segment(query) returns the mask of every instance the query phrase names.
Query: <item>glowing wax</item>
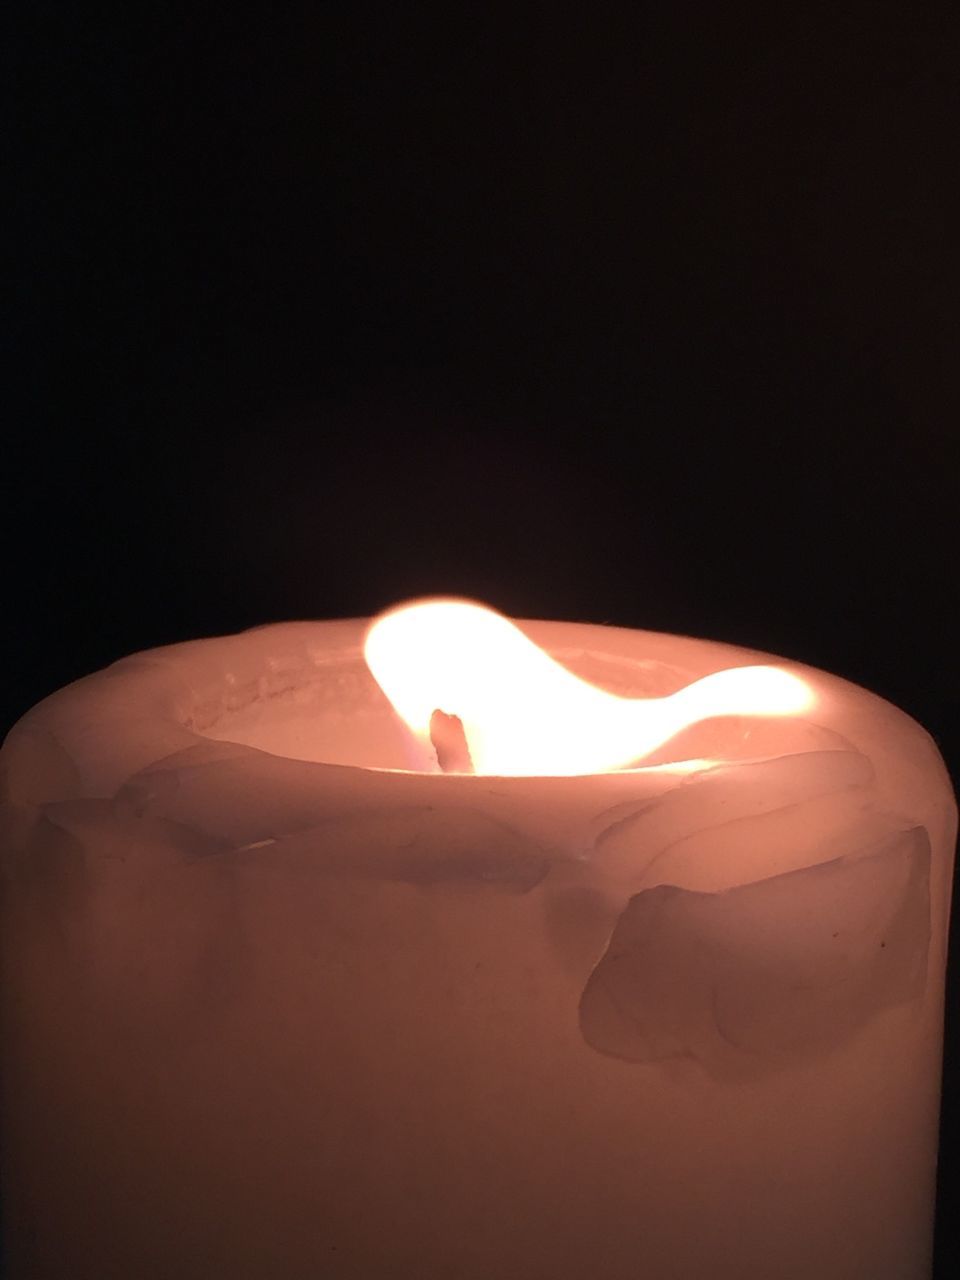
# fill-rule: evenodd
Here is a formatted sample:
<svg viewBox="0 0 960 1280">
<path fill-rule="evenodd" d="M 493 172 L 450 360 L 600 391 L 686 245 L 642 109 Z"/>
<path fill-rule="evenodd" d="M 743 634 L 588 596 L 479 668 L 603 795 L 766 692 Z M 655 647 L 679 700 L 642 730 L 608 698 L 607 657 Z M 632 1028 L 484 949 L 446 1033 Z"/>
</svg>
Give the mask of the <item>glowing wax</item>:
<svg viewBox="0 0 960 1280">
<path fill-rule="evenodd" d="M 712 672 L 773 665 L 805 683 L 815 702 L 787 715 L 732 714 L 694 721 L 653 746 L 639 768 L 576 777 L 440 774 L 422 733 L 406 729 L 363 662 L 364 622 L 288 624 L 139 654 L 51 696 L 15 726 L 2 750 L 4 1175 L 11 1277 L 258 1278 L 549 1277 L 553 1280 L 745 1280 L 916 1280 L 929 1274 L 947 913 L 957 810 L 931 738 L 891 705 L 830 675 L 726 646 L 651 633 L 556 623 L 521 623 L 522 631 L 568 671 L 619 700 L 667 699 Z"/>
</svg>

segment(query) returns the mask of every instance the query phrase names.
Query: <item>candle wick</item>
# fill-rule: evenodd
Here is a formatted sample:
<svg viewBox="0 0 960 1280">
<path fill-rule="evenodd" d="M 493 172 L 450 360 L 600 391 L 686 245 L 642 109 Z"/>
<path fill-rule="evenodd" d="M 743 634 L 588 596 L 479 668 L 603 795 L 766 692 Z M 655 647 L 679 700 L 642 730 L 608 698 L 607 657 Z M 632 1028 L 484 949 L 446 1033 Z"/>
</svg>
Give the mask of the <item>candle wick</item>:
<svg viewBox="0 0 960 1280">
<path fill-rule="evenodd" d="M 445 773 L 464 773 L 471 774 L 475 772 L 462 722 L 458 716 L 446 713 L 438 708 L 434 710 L 431 716 L 429 729 L 430 739 L 436 754 L 441 771 Z"/>
</svg>

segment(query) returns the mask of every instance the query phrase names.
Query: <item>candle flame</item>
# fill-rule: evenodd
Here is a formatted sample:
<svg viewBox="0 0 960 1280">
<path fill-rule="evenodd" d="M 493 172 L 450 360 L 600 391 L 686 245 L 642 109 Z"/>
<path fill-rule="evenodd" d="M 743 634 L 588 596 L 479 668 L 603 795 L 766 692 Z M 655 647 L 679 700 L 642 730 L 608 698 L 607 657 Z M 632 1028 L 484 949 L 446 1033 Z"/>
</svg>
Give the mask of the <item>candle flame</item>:
<svg viewBox="0 0 960 1280">
<path fill-rule="evenodd" d="M 709 675 L 666 697 L 633 699 L 617 696 L 580 679 L 535 644 L 506 617 L 486 607 L 464 600 L 432 599 L 399 606 L 375 619 L 366 635 L 365 659 L 377 683 L 420 742 L 429 749 L 436 712 L 460 720 L 475 772 L 497 775 L 570 775 L 603 772 L 633 766 L 681 730 L 699 720 L 726 715 L 779 716 L 798 714 L 813 705 L 814 693 L 802 678 L 775 666 L 751 666 L 728 669 Z"/>
</svg>

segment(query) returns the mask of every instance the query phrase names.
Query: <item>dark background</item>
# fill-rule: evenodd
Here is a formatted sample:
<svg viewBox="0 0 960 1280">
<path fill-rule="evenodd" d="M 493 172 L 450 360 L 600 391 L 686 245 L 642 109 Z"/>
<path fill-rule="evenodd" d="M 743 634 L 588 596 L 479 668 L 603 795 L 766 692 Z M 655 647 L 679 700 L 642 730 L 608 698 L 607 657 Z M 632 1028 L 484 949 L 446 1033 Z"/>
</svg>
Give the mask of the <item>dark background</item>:
<svg viewBox="0 0 960 1280">
<path fill-rule="evenodd" d="M 0 729 L 53 688 L 136 649 L 286 618 L 364 615 L 414 593 L 472 594 L 514 615 L 585 619 L 712 636 L 785 654 L 839 672 L 893 699 L 931 729 L 957 777 L 960 687 L 954 641 L 958 295 L 960 14 L 954 4 L 531 4 L 302 3 L 261 10 L 235 3 L 132 4 L 118 11 L 33 1 L 14 10 L 11 59 L 12 393 L 4 464 L 6 681 Z M 957 983 L 953 983 L 942 1154 L 945 1204 L 958 1183 Z M 958 1230 L 942 1212 L 940 1275 Z"/>
</svg>

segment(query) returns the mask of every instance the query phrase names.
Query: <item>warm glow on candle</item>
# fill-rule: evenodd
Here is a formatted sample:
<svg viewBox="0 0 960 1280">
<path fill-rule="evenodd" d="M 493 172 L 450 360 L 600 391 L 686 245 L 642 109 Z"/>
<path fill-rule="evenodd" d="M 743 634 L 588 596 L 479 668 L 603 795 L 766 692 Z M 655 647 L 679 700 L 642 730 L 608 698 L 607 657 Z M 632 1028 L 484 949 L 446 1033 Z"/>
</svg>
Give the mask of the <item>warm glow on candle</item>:
<svg viewBox="0 0 960 1280">
<path fill-rule="evenodd" d="M 376 680 L 396 710 L 426 747 L 430 745 L 431 720 L 437 710 L 460 719 L 476 772 L 503 775 L 567 775 L 596 773 L 631 766 L 695 721 L 723 715 L 794 715 L 809 709 L 816 698 L 803 679 L 775 666 L 747 666 L 716 672 L 664 698 L 626 699 L 601 690 L 574 675 L 531 641 L 507 617 L 469 601 L 432 599 L 398 607 L 375 620 L 366 635 L 365 658 Z"/>
<path fill-rule="evenodd" d="M 509 619 L 467 602 L 429 600 L 374 618 L 286 623 L 149 651 L 50 695 L 13 727 L 0 752 L 0 995 L 3 1161 L 12 1275 L 57 1280 L 316 1277 L 597 1280 L 928 1280 L 946 951 L 956 812 L 943 764 L 927 734 L 885 701 L 827 673 L 715 642 L 580 623 Z"/>
</svg>

